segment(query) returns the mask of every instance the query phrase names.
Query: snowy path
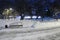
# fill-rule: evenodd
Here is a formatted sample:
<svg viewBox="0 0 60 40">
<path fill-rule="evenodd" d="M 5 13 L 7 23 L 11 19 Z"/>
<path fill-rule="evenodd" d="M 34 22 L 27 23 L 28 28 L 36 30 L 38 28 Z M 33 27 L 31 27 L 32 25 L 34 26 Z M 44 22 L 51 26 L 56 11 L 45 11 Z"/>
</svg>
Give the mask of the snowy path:
<svg viewBox="0 0 60 40">
<path fill-rule="evenodd" d="M 60 19 L 57 21 L 52 20 L 50 21 L 43 21 L 43 22 L 35 20 L 0 20 L 0 30 L 2 26 L 2 28 L 5 28 L 5 25 L 9 25 L 7 26 L 14 25 L 24 25 L 22 26 L 27 28 L 27 27 L 31 28 L 32 27 L 44 29 L 42 28 L 48 28 L 60 26 Z"/>
<path fill-rule="evenodd" d="M 5 20 L 6 21 L 2 20 L 0 23 L 0 24 L 2 27 L 3 25 L 8 24 L 8 25 L 12 23 L 15 25 L 16 22 L 19 22 L 17 24 L 20 24 L 20 22 L 22 22 L 23 25 L 23 27 L 28 27 L 28 28 L 15 28 L 14 30 L 13 28 L 11 29 L 11 28 L 8 28 L 8 29 L 2 29 L 2 30 L 0 30 L 0 40 L 54 40 L 55 39 L 55 40 L 60 40 L 59 38 L 60 38 L 60 20 L 57 21 L 43 21 L 43 22 L 40 22 L 40 21 L 33 21 L 33 20 L 23 20 L 23 21 L 20 21 L 20 20 L 17 21 L 17 20 L 11 20 L 9 21 L 9 20 Z M 28 22 L 30 22 L 28 23 Z M 10 23 L 8 24 L 8 23 Z M 37 23 L 35 24 L 35 23 Z M 33 28 L 32 28 L 33 27 Z"/>
<path fill-rule="evenodd" d="M 9 29 L 0 30 L 0 40 L 44 40 L 42 39 L 46 40 L 51 40 L 53 39 L 49 37 L 54 37 L 52 38 L 56 37 L 55 39 L 57 40 L 58 37 L 59 35 L 59 37 L 60 37 L 60 35 L 59 34 L 60 34 L 60 30 L 60 28 L 55 28 L 57 29 L 45 30 L 38 30 L 37 32 L 35 28 L 35 30 L 33 29 L 35 31 L 31 32 L 33 31 L 31 30 L 28 31 L 27 29 Z M 58 34 L 59 32 L 58 36 L 57 35 L 56 36 L 57 32 Z M 23 30 L 27 30 L 25 31 Z M 50 38 L 51 39 L 49 39 L 49 38 Z"/>
</svg>

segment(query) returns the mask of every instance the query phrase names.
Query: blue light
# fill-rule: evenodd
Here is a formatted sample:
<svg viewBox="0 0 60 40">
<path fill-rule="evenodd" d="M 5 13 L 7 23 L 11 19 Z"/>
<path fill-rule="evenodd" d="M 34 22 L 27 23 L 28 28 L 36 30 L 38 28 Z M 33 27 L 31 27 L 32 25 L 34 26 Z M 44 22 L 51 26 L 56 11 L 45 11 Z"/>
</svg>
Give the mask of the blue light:
<svg viewBox="0 0 60 40">
<path fill-rule="evenodd" d="M 37 16 L 32 16 L 33 20 L 35 18 L 36 20 Z"/>
<path fill-rule="evenodd" d="M 38 18 L 41 18 L 41 16 L 38 16 Z"/>
<path fill-rule="evenodd" d="M 16 16 L 16 19 L 21 19 L 21 16 Z"/>
<path fill-rule="evenodd" d="M 24 19 L 30 19 L 32 17 L 28 16 L 25 16 Z"/>
</svg>

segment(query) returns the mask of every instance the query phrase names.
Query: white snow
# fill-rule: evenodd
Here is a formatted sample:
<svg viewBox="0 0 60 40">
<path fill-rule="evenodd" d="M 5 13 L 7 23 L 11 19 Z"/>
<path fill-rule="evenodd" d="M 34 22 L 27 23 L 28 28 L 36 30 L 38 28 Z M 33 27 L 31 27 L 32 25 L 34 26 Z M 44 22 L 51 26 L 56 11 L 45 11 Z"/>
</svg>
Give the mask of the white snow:
<svg viewBox="0 0 60 40">
<path fill-rule="evenodd" d="M 8 20 L 10 19 L 3 19 L 5 20 L 0 19 L 0 27 L 5 27 L 5 25 L 9 25 L 7 26 L 14 25 L 23 25 L 23 27 L 32 28 L 32 27 L 36 28 L 40 28 L 41 29 L 54 27 L 59 27 L 60 25 L 60 19 L 57 21 L 53 20 L 49 21 L 42 21 L 44 22 L 33 20 L 22 20 L 12 19 Z"/>
<path fill-rule="evenodd" d="M 0 30 L 0 40 L 40 40 L 40 39 L 49 40 L 49 38 L 50 38 L 50 40 L 53 38 L 54 38 L 54 35 L 57 35 L 57 33 L 59 33 L 58 35 L 60 34 L 60 28 L 52 29 L 51 30 L 42 30 L 42 31 L 36 31 L 37 29 L 4 29 L 4 30 Z M 58 39 L 58 36 L 57 36 L 57 38 L 55 38 L 57 40 Z M 31 32 L 27 31 L 30 30 Z M 24 30 L 26 30 L 25 32 Z M 33 30 L 35 30 L 34 32 Z M 50 38 L 51 36 L 52 38 Z M 32 31 L 33 31 L 33 32 Z M 53 37 L 52 36 L 53 36 Z M 60 37 L 60 36 L 59 36 Z"/>
<path fill-rule="evenodd" d="M 34 20 L 24 20 L 10 19 L 11 20 L 5 19 L 7 20 L 3 19 L 5 20 L 0 19 L 0 27 L 4 27 L 4 25 L 23 25 L 23 28 L 17 28 L 13 29 L 9 28 L 0 30 L 0 40 L 53 40 L 54 37 L 55 40 L 59 40 L 60 38 L 60 18 L 58 21 L 54 20 L 48 21 L 42 21 L 44 22 L 37 20 L 38 21 Z M 55 39 L 55 37 L 56 37 L 56 38 Z"/>
</svg>

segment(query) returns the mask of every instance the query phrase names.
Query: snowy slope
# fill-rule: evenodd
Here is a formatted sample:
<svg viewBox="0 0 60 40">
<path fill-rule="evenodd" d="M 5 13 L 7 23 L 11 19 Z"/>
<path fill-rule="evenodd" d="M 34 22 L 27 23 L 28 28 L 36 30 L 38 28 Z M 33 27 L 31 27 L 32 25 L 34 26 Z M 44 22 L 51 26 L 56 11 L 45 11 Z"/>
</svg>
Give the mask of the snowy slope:
<svg viewBox="0 0 60 40">
<path fill-rule="evenodd" d="M 9 25 L 8 26 L 12 23 L 20 21 L 21 20 L 18 20 L 14 19 L 16 20 L 12 19 L 8 20 L 10 19 L 0 19 L 0 27 L 5 27 L 5 25 Z"/>
<path fill-rule="evenodd" d="M 1 19 L 0 22 L 0 27 L 5 27 L 5 25 L 9 25 L 7 26 L 14 25 L 23 25 L 23 27 L 30 28 L 38 28 L 42 29 L 46 28 L 59 27 L 60 25 L 60 18 L 58 21 L 54 20 L 48 21 L 44 21 L 42 22 L 38 20 L 18 20 L 14 19 L 16 20 L 12 19 L 10 20 L 6 19 L 6 20 Z"/>
<path fill-rule="evenodd" d="M 15 24 L 19 25 L 22 24 L 23 26 L 23 28 L 19 28 L 13 29 L 9 28 L 0 30 L 0 40 L 60 40 L 60 20 L 56 21 L 55 20 L 49 21 L 44 21 L 42 22 L 38 20 L 15 20 L 17 19 L 13 20 L 15 19 L 11 20 L 2 20 L 1 18 L 0 23 L 0 27 L 5 27 L 3 26 L 7 24 L 8 25 L 17 25 Z M 26 27 L 28 28 L 25 28 Z"/>
<path fill-rule="evenodd" d="M 60 28 L 52 29 L 51 30 L 39 30 L 39 31 L 36 31 L 36 29 L 34 29 L 35 31 L 33 31 L 33 29 L 4 29 L 4 30 L 0 30 L 0 40 L 43 40 L 44 39 L 44 40 L 52 40 L 52 39 L 55 39 L 58 40 L 60 38 Z M 29 32 L 28 30 L 30 30 Z M 24 31 L 25 30 L 25 31 Z M 33 32 L 32 32 L 33 31 Z"/>
</svg>

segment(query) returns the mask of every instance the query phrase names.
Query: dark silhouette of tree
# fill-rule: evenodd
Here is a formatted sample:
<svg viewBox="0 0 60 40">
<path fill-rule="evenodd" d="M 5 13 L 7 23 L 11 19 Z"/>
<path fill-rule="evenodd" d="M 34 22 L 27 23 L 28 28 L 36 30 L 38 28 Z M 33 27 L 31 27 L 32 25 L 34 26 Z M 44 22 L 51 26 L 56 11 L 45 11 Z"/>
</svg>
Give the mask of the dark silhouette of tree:
<svg viewBox="0 0 60 40">
<path fill-rule="evenodd" d="M 0 13 L 3 17 L 3 13 L 2 15 L 4 9 L 7 8 L 9 8 L 11 6 L 11 2 L 6 0 L 0 0 Z"/>
<path fill-rule="evenodd" d="M 27 5 L 28 3 L 24 0 L 15 0 L 16 6 L 16 10 L 20 13 L 21 19 L 24 19 L 24 15 L 26 14 L 24 14 L 27 10 Z"/>
<path fill-rule="evenodd" d="M 43 21 L 44 15 L 44 9 L 43 11 L 44 6 L 42 4 L 42 0 L 39 0 L 38 2 L 33 5 L 36 7 L 36 12 L 37 18 L 38 20 L 38 16 L 41 16 L 42 17 L 42 21 Z"/>
<path fill-rule="evenodd" d="M 54 17 L 57 21 L 58 19 L 56 12 L 60 10 L 60 1 L 59 3 L 60 0 L 56 0 L 52 5 L 52 11 L 54 12 L 53 16 L 54 14 L 53 19 Z"/>
</svg>

